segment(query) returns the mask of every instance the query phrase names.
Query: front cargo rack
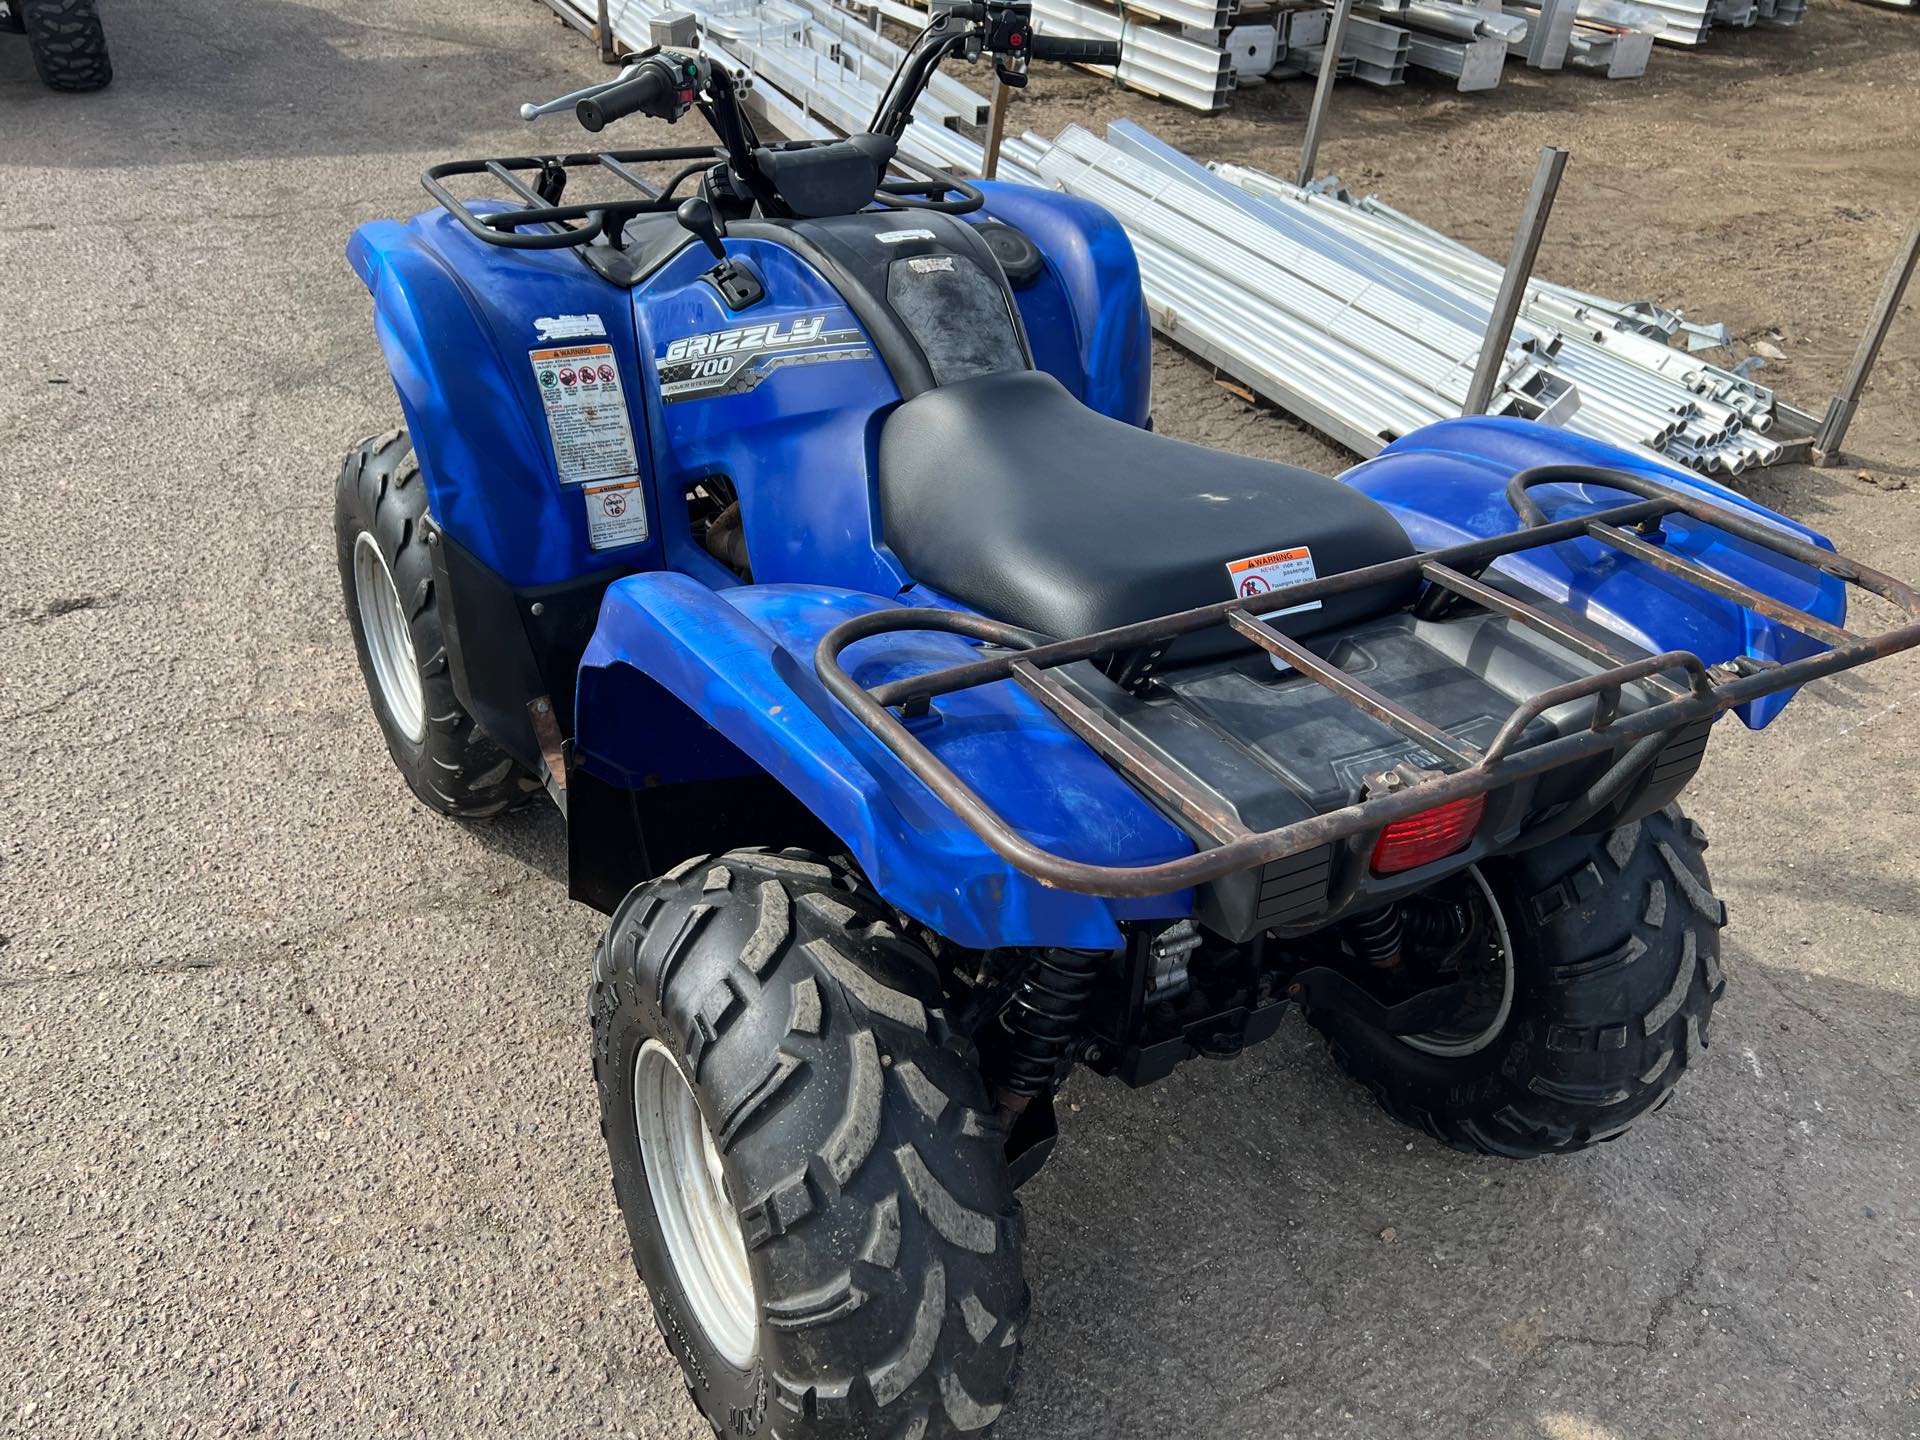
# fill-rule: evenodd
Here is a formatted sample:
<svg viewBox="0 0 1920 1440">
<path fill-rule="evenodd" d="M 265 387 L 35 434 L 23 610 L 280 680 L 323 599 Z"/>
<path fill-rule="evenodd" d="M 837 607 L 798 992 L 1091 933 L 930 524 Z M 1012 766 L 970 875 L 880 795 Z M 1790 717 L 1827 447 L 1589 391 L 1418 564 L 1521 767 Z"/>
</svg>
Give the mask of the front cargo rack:
<svg viewBox="0 0 1920 1440">
<path fill-rule="evenodd" d="M 586 245 L 603 235 L 617 245 L 627 221 L 639 215 L 671 212 L 679 202 L 672 197 L 680 184 L 728 158 L 722 147 L 696 146 L 452 161 L 434 165 L 424 172 L 421 183 L 433 199 L 479 240 L 511 248 L 552 249 Z M 477 212 L 470 201 L 455 195 L 444 182 L 456 176 L 484 174 L 492 178 L 523 202 L 518 206 Z M 612 177 L 634 192 L 631 197 L 621 190 L 616 198 L 563 204 L 569 182 L 577 172 Z M 633 168 L 640 164 L 677 163 L 683 168 L 658 187 Z"/>
<path fill-rule="evenodd" d="M 1920 646 L 1920 593 L 1880 571 L 1782 533 L 1765 523 L 1632 473 L 1561 463 L 1514 475 L 1506 493 L 1523 526 L 1517 531 L 1064 640 L 1040 640 L 1026 630 L 970 613 L 931 608 L 881 610 L 843 622 L 822 638 L 814 662 L 822 683 L 987 844 L 1014 867 L 1049 886 L 1103 897 L 1151 896 L 1198 885 L 1337 841 L 1373 834 L 1401 819 L 1626 746 L 1630 747 L 1588 794 L 1612 795 L 1655 757 L 1675 730 L 1759 698 Z M 1049 672 L 1065 664 L 1163 648 L 1176 637 L 1222 624 L 1437 757 L 1443 766 L 1359 802 L 1273 829 L 1251 832 L 1206 789 L 1160 758 L 1122 721 L 1083 699 Z M 1041 703 L 1135 786 L 1216 843 L 1187 856 L 1144 866 L 1104 866 L 1073 860 L 1028 842 L 918 740 L 893 710 L 912 718 L 941 695 L 1009 679 Z M 1323 598 L 1416 578 L 1426 583 L 1413 609 L 1428 619 L 1463 601 L 1538 632 L 1600 668 L 1590 675 L 1537 692 L 1518 706 L 1483 749 L 1440 729 L 1261 620 L 1261 616 Z M 1830 648 L 1783 663 L 1746 656 L 1711 666 L 1682 649 L 1632 659 L 1552 613 L 1481 582 L 1480 575 L 1500 557 L 1584 537 L 1770 618 Z M 1664 549 L 1655 539 L 1668 515 L 1684 515 L 1882 598 L 1911 618 L 1896 628 L 1862 637 Z M 875 635 L 910 630 L 949 632 L 1005 652 L 866 689 L 848 676 L 838 657 L 852 644 Z M 1529 491 L 1544 484 L 1592 484 L 1641 497 L 1632 503 L 1549 521 Z M 1597 699 L 1588 729 L 1522 747 L 1518 743 L 1529 723 L 1549 710 L 1589 697 Z M 1622 688 L 1639 682 L 1661 697 L 1646 708 L 1620 713 Z"/>
<path fill-rule="evenodd" d="M 617 247 L 628 221 L 640 216 L 672 213 L 684 198 L 676 193 L 682 185 L 729 161 L 728 151 L 720 145 L 706 145 L 446 161 L 429 167 L 422 175 L 423 189 L 471 234 L 490 244 L 519 249 L 556 249 L 586 246 L 603 237 Z M 895 154 L 891 168 L 907 173 L 883 179 L 874 202 L 886 206 L 890 197 L 979 192 L 942 169 L 909 156 Z M 516 206 L 456 195 L 446 182 L 458 176 L 489 176 L 520 202 Z M 612 197 L 567 201 L 570 184 L 592 180 L 620 182 Z M 674 163 L 678 168 L 659 185 L 648 179 L 636 166 Z M 777 148 L 810 148 L 826 142 L 799 140 Z"/>
</svg>

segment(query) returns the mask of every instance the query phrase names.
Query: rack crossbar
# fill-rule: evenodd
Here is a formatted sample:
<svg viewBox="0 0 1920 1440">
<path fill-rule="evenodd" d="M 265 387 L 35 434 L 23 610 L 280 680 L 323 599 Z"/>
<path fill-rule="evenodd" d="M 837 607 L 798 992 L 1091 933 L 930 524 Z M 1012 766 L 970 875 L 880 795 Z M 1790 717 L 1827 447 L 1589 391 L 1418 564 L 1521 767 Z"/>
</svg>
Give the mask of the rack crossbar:
<svg viewBox="0 0 1920 1440">
<path fill-rule="evenodd" d="M 1744 605 L 1828 645 L 1843 645 L 1856 641 L 1861 637 L 1785 603 L 1751 590 L 1641 537 L 1611 525 L 1595 523 L 1588 528 L 1595 539 L 1667 573 L 1717 595 Z"/>
<path fill-rule="evenodd" d="M 1232 629 L 1373 717 L 1461 769 L 1476 764 L 1482 753 L 1468 742 L 1436 728 L 1395 701 L 1271 627 L 1267 622 L 1235 611 L 1226 617 Z"/>
<path fill-rule="evenodd" d="M 1049 709 L 1090 746 L 1176 810 L 1191 819 L 1220 842 L 1244 839 L 1250 832 L 1215 795 L 1195 783 L 1066 688 L 1060 678 L 1036 669 L 1022 660 L 1014 660 L 1010 672 L 1015 682 Z"/>
<path fill-rule="evenodd" d="M 1630 658 L 1546 612 L 1428 557 L 1420 572 L 1428 581 L 1446 591 L 1539 632 L 1591 662 L 1612 668 L 1632 662 Z M 1685 689 L 1662 675 L 1652 675 L 1645 682 L 1671 695 L 1683 694 Z"/>
</svg>

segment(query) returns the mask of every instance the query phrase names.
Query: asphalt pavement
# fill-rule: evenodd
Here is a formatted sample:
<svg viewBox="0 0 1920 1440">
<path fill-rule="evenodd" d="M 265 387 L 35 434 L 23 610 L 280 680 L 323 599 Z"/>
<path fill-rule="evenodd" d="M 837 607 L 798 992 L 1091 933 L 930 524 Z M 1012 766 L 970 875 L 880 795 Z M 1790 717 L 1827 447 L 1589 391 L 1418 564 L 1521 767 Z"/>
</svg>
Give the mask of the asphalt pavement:
<svg viewBox="0 0 1920 1440">
<path fill-rule="evenodd" d="M 92 98 L 39 91 L 20 43 L 0 35 L 0 1183 L 0 1435 L 703 1436 L 629 1262 L 598 1133 L 582 1005 L 597 917 L 564 898 L 562 826 L 544 809 L 481 825 L 444 821 L 410 801 L 373 728 L 342 615 L 330 527 L 333 475 L 349 444 L 398 422 L 362 292 L 341 255 L 352 225 L 425 207 L 416 176 L 434 159 L 527 148 L 512 107 L 597 74 L 586 42 L 520 0 L 154 0 L 105 6 L 120 78 Z M 1920 1434 L 1920 1064 L 1918 663 L 1909 658 L 1817 686 L 1764 735 L 1724 727 L 1689 805 L 1711 834 L 1731 984 L 1704 1070 L 1626 1140 L 1567 1160 L 1517 1165 L 1462 1157 L 1397 1128 L 1337 1074 L 1303 1024 L 1234 1063 L 1198 1063 L 1149 1092 L 1077 1077 L 1058 1158 L 1026 1192 L 1034 1308 L 1022 1387 L 1003 1440 L 1122 1436 L 1894 1437 Z M 1799 470 L 1761 490 L 1893 570 L 1920 575 L 1915 493 Z M 1160 351 L 1161 423 L 1180 434 L 1233 400 L 1187 359 Z M 1875 402 L 1912 413 L 1912 382 Z"/>
</svg>

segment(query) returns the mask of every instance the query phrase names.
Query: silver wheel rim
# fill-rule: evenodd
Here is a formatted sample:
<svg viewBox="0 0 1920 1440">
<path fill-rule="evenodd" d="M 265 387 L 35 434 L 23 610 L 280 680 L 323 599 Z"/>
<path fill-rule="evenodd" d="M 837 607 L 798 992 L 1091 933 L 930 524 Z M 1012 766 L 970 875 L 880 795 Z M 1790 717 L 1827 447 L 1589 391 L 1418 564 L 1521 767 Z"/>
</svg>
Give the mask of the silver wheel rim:
<svg viewBox="0 0 1920 1440">
<path fill-rule="evenodd" d="M 635 1060 L 634 1099 L 636 1129 L 654 1211 L 681 1289 L 703 1332 L 723 1358 L 740 1370 L 751 1368 L 755 1338 L 755 1302 L 745 1243 L 733 1206 L 727 1197 L 722 1167 L 694 1095 L 673 1057 L 658 1041 L 649 1040 Z"/>
<path fill-rule="evenodd" d="M 1493 1019 L 1482 1029 L 1470 1033 L 1438 1031 L 1400 1037 L 1405 1045 L 1416 1050 L 1439 1056 L 1464 1056 L 1483 1050 L 1503 1029 L 1511 1013 L 1514 994 L 1514 959 L 1510 936 L 1500 904 L 1477 866 L 1470 866 L 1467 871 L 1478 887 L 1487 905 L 1502 968 L 1502 986 L 1500 998 Z"/>
<path fill-rule="evenodd" d="M 367 649 L 382 703 L 395 724 L 416 743 L 425 736 L 425 698 L 409 627 L 389 566 L 372 533 L 363 530 L 356 539 L 353 565 L 356 599 Z"/>
</svg>

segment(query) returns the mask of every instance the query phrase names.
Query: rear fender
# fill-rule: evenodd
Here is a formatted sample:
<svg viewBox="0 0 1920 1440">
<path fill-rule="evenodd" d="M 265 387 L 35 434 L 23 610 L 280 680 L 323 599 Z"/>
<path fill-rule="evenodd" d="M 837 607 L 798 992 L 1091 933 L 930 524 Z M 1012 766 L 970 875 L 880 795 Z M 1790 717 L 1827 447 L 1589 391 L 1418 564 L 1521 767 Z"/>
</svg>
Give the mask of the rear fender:
<svg viewBox="0 0 1920 1440">
<path fill-rule="evenodd" d="M 624 578 L 610 586 L 579 677 L 575 765 L 601 783 L 624 787 L 685 784 L 698 805 L 698 782 L 724 776 L 734 755 L 770 775 L 845 844 L 869 880 L 889 902 L 955 943 L 971 948 L 1039 945 L 1111 950 L 1120 946 L 1119 920 L 1190 914 L 1190 890 L 1145 900 L 1107 900 L 1044 887 L 997 856 L 823 689 L 813 670 L 812 655 L 822 635 L 842 621 L 897 602 L 827 587 L 767 584 L 715 591 L 682 574 L 660 572 Z M 1191 853 L 1193 845 L 1085 745 L 1012 684 L 1004 682 L 944 698 L 918 733 L 925 744 L 1029 840 L 1091 863 L 1137 865 Z M 971 658 L 972 646 L 952 635 L 903 632 L 863 641 L 845 653 L 849 673 L 868 686 Z M 619 698 L 633 695 L 635 675 L 647 677 L 723 744 L 663 755 L 660 738 L 679 722 L 629 713 Z"/>
<path fill-rule="evenodd" d="M 1656 459 L 1522 419 L 1488 417 L 1451 420 L 1424 427 L 1388 445 L 1380 455 L 1346 472 L 1342 479 L 1390 508 L 1419 549 L 1433 549 L 1515 531 L 1520 523 L 1506 497 L 1506 484 L 1519 471 L 1548 464 L 1593 464 L 1640 474 L 1719 505 L 1747 512 L 1808 543 L 1832 550 L 1829 539 L 1724 487 Z M 1821 652 L 1825 646 L 1761 614 L 1671 577 L 1589 539 L 1582 539 L 1499 559 L 1494 568 L 1650 651 L 1689 650 L 1711 665 L 1745 654 L 1782 662 Z M 1845 583 L 1684 517 L 1669 517 L 1664 523 L 1671 550 L 1835 625 L 1845 622 Z M 1550 517 L 1562 518 L 1627 502 L 1630 496 L 1593 485 L 1544 486 L 1535 494 Z M 1750 728 L 1760 728 L 1776 716 L 1795 692 L 1786 690 L 1739 706 L 1736 712 Z"/>
</svg>

